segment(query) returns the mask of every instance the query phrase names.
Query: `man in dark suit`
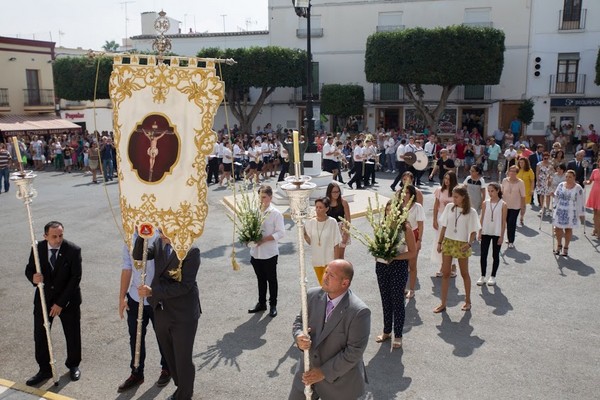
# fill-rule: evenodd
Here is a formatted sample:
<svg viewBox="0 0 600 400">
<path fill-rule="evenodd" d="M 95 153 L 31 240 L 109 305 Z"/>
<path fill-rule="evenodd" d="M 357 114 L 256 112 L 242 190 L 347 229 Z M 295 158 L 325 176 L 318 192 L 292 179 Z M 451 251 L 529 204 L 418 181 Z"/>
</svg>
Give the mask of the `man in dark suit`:
<svg viewBox="0 0 600 400">
<path fill-rule="evenodd" d="M 81 291 L 79 286 L 82 274 L 82 267 L 81 248 L 63 238 L 64 227 L 59 221 L 50 221 L 44 228 L 44 240 L 37 244 L 41 273 L 36 272 L 34 256 L 32 250 L 26 268 L 25 275 L 33 285 L 44 282 L 45 297 L 46 303 L 49 308 L 49 321 L 51 325 L 55 316 L 60 318 L 66 340 L 67 350 L 67 359 L 65 365 L 70 371 L 71 380 L 76 381 L 80 379 L 81 343 L 80 318 Z M 39 372 L 29 379 L 25 384 L 32 386 L 43 382 L 52 377 L 48 345 L 42 312 L 39 290 L 36 290 L 34 301 L 34 326 L 35 356 L 39 366 Z"/>
<path fill-rule="evenodd" d="M 537 164 L 542 162 L 543 158 L 544 146 L 543 144 L 538 144 L 536 148 L 536 152 L 532 153 L 528 158 L 530 163 L 530 166 L 533 171 L 535 175 L 534 184 L 535 189 L 537 182 Z M 540 195 L 537 195 L 538 203 L 541 207 L 542 204 Z M 533 205 L 534 201 L 532 196 L 531 204 Z"/>
<path fill-rule="evenodd" d="M 571 170 L 575 171 L 576 180 L 579 185 L 583 188 L 584 187 L 585 173 L 585 169 L 583 165 L 584 158 L 585 154 L 585 150 L 581 150 L 575 153 L 575 159 L 568 162 L 567 166 L 567 170 Z"/>
<path fill-rule="evenodd" d="M 299 350 L 310 350 L 311 369 L 305 373 L 303 357 L 298 361 L 289 400 L 305 400 L 303 391 L 305 385 L 313 385 L 313 399 L 319 398 L 323 400 L 348 399 L 356 399 L 364 394 L 366 378 L 363 355 L 366 348 L 370 332 L 370 310 L 360 299 L 349 290 L 353 275 L 353 266 L 347 261 L 338 259 L 329 263 L 324 274 L 322 288 L 313 288 L 308 291 L 308 321 L 310 336 L 303 335 L 301 315 L 297 316 L 293 326 L 293 335 Z"/>
<path fill-rule="evenodd" d="M 196 278 L 200 263 L 200 250 L 194 246 L 190 248 L 181 266 L 181 281 L 176 280 L 170 273 L 178 268 L 180 262 L 172 248 L 170 240 L 159 230 L 159 236 L 152 245 L 148 246 L 147 258 L 155 261 L 155 274 L 150 285 L 139 286 L 138 293 L 141 298 L 146 297 L 154 311 L 155 325 L 155 331 L 177 390 L 168 398 L 174 400 L 190 400 L 193 395 L 195 368 L 192 358 L 194 340 L 201 311 L 198 288 Z M 135 244 L 133 254 L 134 260 L 142 260 L 143 239 L 138 237 Z"/>
</svg>

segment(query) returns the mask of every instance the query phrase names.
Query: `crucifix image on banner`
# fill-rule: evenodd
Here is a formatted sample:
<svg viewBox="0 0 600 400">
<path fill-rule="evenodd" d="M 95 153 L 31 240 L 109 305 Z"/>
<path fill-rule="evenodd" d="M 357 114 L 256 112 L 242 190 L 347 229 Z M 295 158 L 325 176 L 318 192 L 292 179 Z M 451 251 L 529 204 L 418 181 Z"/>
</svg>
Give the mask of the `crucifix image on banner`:
<svg viewBox="0 0 600 400">
<path fill-rule="evenodd" d="M 113 70 L 110 80 L 110 96 L 113 103 L 115 145 L 117 150 L 118 176 L 123 227 L 130 246 L 134 231 L 141 223 L 148 223 L 161 230 L 164 235 L 170 239 L 173 249 L 181 263 L 194 241 L 202 235 L 205 219 L 208 213 L 206 174 L 206 159 L 212 151 L 217 135 L 212 129 L 215 115 L 224 96 L 224 84 L 217 75 L 215 65 L 218 60 L 189 57 L 169 57 L 167 61 L 151 55 L 115 55 Z M 178 277 L 182 271 L 178 270 L 174 275 Z"/>
</svg>

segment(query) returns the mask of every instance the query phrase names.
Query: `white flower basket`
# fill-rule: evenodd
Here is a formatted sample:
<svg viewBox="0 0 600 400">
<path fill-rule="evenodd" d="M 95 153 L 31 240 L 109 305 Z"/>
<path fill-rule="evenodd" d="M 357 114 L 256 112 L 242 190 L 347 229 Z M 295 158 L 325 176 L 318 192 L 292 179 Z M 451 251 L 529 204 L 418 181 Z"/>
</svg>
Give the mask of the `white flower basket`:
<svg viewBox="0 0 600 400">
<path fill-rule="evenodd" d="M 377 262 L 383 263 L 384 264 L 388 264 L 388 261 L 384 259 L 380 258 L 375 258 Z"/>
</svg>

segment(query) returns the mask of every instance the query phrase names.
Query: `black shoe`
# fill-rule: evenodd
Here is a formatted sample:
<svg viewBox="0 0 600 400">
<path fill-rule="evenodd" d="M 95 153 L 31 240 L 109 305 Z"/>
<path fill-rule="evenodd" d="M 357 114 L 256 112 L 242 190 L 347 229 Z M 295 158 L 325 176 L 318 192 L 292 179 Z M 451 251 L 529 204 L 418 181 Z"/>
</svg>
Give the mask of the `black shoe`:
<svg viewBox="0 0 600 400">
<path fill-rule="evenodd" d="M 374 182 L 373 180 L 372 185 L 378 185 L 379 183 L 375 181 Z"/>
<path fill-rule="evenodd" d="M 268 310 L 265 304 L 257 303 L 255 307 L 253 309 L 249 309 L 248 312 L 249 313 L 255 313 Z"/>
<path fill-rule="evenodd" d="M 40 371 L 26 381 L 26 385 L 30 386 L 34 386 L 39 384 L 51 378 L 53 373 L 49 372 L 44 372 Z"/>
<path fill-rule="evenodd" d="M 391 184 L 390 189 L 394 192 L 396 192 L 396 188 L 392 185 Z"/>
<path fill-rule="evenodd" d="M 164 387 L 165 386 L 169 383 L 171 379 L 171 375 L 170 372 L 164 369 L 161 372 L 159 377 L 156 383 L 156 386 L 160 387 Z"/>
<path fill-rule="evenodd" d="M 70 377 L 72 381 L 77 381 L 80 379 L 81 373 L 79 367 L 72 367 L 74 368 L 70 368 Z"/>
<path fill-rule="evenodd" d="M 273 318 L 277 316 L 277 310 L 275 306 L 271 306 L 270 309 L 269 316 Z"/>
<path fill-rule="evenodd" d="M 353 189 L 352 184 L 350 183 L 348 183 L 349 188 L 352 189 Z"/>
<path fill-rule="evenodd" d="M 138 375 L 132 374 L 118 387 L 117 392 L 120 393 L 124 392 L 132 388 L 140 385 L 144 382 L 144 378 L 143 375 Z"/>
</svg>

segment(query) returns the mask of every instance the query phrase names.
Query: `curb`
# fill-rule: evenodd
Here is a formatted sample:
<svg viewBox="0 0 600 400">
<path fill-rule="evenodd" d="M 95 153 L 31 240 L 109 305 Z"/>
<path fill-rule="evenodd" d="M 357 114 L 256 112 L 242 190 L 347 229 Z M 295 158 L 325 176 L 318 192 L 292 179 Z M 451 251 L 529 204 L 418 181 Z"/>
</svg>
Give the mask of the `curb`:
<svg viewBox="0 0 600 400">
<path fill-rule="evenodd" d="M 56 393 L 38 389 L 33 387 L 30 387 L 22 383 L 16 383 L 11 381 L 5 380 L 0 378 L 0 385 L 8 388 L 14 390 L 30 394 L 38 397 L 42 399 L 53 400 L 75 400 L 71 398 L 66 396 Z"/>
</svg>

